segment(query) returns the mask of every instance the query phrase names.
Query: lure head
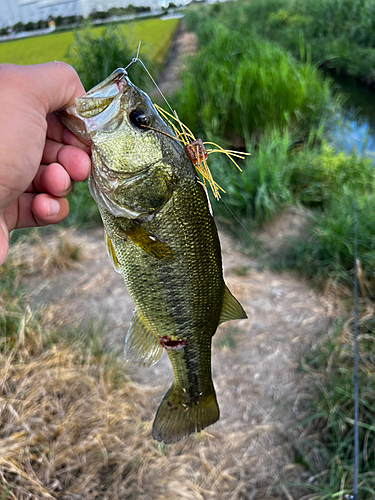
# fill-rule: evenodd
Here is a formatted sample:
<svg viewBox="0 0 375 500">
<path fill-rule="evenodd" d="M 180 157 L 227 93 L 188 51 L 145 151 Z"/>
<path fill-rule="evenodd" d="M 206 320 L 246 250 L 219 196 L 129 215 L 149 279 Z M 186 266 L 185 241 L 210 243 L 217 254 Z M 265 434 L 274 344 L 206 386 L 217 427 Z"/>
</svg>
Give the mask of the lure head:
<svg viewBox="0 0 375 500">
<path fill-rule="evenodd" d="M 208 155 L 204 145 L 201 139 L 197 139 L 192 142 L 184 146 L 187 153 L 190 159 L 194 166 L 198 165 L 207 160 Z"/>
</svg>

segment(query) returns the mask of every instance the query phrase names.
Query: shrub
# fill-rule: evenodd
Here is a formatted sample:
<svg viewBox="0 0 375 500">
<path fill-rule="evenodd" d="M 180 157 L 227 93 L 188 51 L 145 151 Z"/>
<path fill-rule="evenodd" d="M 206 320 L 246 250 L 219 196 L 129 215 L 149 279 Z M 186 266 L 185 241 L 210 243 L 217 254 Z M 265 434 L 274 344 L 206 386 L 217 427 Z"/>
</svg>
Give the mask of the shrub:
<svg viewBox="0 0 375 500">
<path fill-rule="evenodd" d="M 311 237 L 305 242 L 300 242 L 290 248 L 284 262 L 288 267 L 294 267 L 300 270 L 309 277 L 324 285 L 329 280 L 331 284 L 344 286 L 352 290 L 354 277 L 354 203 L 358 203 L 358 253 L 363 294 L 375 299 L 375 278 L 374 274 L 375 262 L 375 235 L 374 231 L 375 209 L 375 194 L 359 197 L 345 189 L 341 196 L 333 200 L 328 208 L 322 212 L 315 214 L 309 231 Z"/>
<path fill-rule="evenodd" d="M 115 26 L 107 26 L 99 37 L 88 28 L 82 31 L 75 32 L 75 42 L 69 52 L 69 61 L 74 67 L 82 80 L 84 87 L 88 90 L 109 76 L 109 74 L 119 67 L 123 67 L 125 62 L 131 61 L 134 56 L 134 49 L 130 49 L 127 41 L 120 28 Z M 137 85 L 146 90 L 151 89 L 152 83 L 142 67 L 138 64 L 134 64 L 129 69 L 129 76 Z M 149 70 L 153 71 L 155 66 L 148 60 L 146 56 L 142 56 L 143 61 Z"/>
<path fill-rule="evenodd" d="M 361 196 L 373 193 L 375 179 L 373 162 L 368 158 L 363 158 L 354 153 L 347 155 L 342 152 L 338 153 L 324 142 L 318 155 L 308 148 L 300 153 L 291 165 L 290 180 L 290 188 L 296 200 L 310 207 L 327 207 L 334 196 L 340 196 L 345 188 L 345 192 L 356 193 Z"/>
</svg>

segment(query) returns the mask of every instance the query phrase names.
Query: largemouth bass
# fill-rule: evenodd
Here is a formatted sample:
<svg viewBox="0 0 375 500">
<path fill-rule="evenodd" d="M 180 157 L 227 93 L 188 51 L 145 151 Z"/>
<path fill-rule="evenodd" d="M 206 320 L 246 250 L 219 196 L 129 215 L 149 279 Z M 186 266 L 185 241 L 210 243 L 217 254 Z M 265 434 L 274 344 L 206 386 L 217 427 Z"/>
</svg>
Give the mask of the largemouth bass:
<svg viewBox="0 0 375 500">
<path fill-rule="evenodd" d="M 125 70 L 118 69 L 104 81 L 76 100 L 76 105 L 61 112 L 60 116 L 65 125 L 92 147 L 92 168 L 89 180 L 89 189 L 99 208 L 104 225 L 107 250 L 116 270 L 122 274 L 135 305 L 135 310 L 125 341 L 125 357 L 148 367 L 158 360 L 165 348 L 173 368 L 175 380 L 158 408 L 152 430 L 152 436 L 159 441 L 174 443 L 219 420 L 219 409 L 211 376 L 211 341 L 219 324 L 227 320 L 247 318 L 245 312 L 224 283 L 219 239 L 205 190 L 198 177 L 192 162 L 171 130 L 161 118 L 147 95 L 131 83 Z"/>
</svg>

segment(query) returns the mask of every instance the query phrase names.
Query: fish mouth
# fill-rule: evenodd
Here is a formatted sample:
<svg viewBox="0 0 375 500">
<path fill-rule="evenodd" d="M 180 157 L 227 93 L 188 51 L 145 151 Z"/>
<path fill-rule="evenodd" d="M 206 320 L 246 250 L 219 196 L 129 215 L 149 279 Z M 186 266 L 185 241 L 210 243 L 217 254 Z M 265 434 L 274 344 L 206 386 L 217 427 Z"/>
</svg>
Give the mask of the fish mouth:
<svg viewBox="0 0 375 500">
<path fill-rule="evenodd" d="M 102 113 L 115 101 L 119 100 L 123 93 L 125 92 L 133 86 L 128 77 L 126 71 L 122 68 L 118 68 L 106 79 L 91 89 L 83 96 L 76 99 L 76 110 L 79 116 L 85 119 L 93 118 Z"/>
<path fill-rule="evenodd" d="M 83 96 L 103 98 L 108 97 L 113 97 L 120 92 L 122 92 L 128 87 L 132 85 L 129 79 L 126 70 L 122 68 L 118 68 L 107 78 L 91 89 Z"/>
</svg>

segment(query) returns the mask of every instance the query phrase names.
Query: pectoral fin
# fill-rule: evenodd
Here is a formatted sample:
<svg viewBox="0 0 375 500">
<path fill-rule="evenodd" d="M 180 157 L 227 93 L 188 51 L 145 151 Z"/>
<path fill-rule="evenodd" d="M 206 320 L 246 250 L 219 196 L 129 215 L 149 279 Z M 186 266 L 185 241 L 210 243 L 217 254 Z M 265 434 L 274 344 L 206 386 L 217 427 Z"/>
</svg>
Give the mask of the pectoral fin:
<svg viewBox="0 0 375 500">
<path fill-rule="evenodd" d="M 125 229 L 119 228 L 117 236 L 124 237 L 129 239 L 149 255 L 159 260 L 171 257 L 173 254 L 173 250 L 156 236 L 150 232 L 137 221 L 131 221 L 129 227 Z"/>
<path fill-rule="evenodd" d="M 158 361 L 162 353 L 163 349 L 158 339 L 144 324 L 136 310 L 135 312 L 125 339 L 125 344 L 124 349 L 125 353 L 125 357 L 128 361 L 136 363 L 147 367 L 150 366 Z"/>
<path fill-rule="evenodd" d="M 220 324 L 226 321 L 238 319 L 246 319 L 247 316 L 241 305 L 228 289 L 226 285 L 224 291 L 223 304 L 219 324 Z"/>
<path fill-rule="evenodd" d="M 115 253 L 115 251 L 111 240 L 109 237 L 107 232 L 105 230 L 105 242 L 107 253 L 111 261 L 116 272 L 120 273 L 121 275 L 121 269 Z"/>
</svg>

